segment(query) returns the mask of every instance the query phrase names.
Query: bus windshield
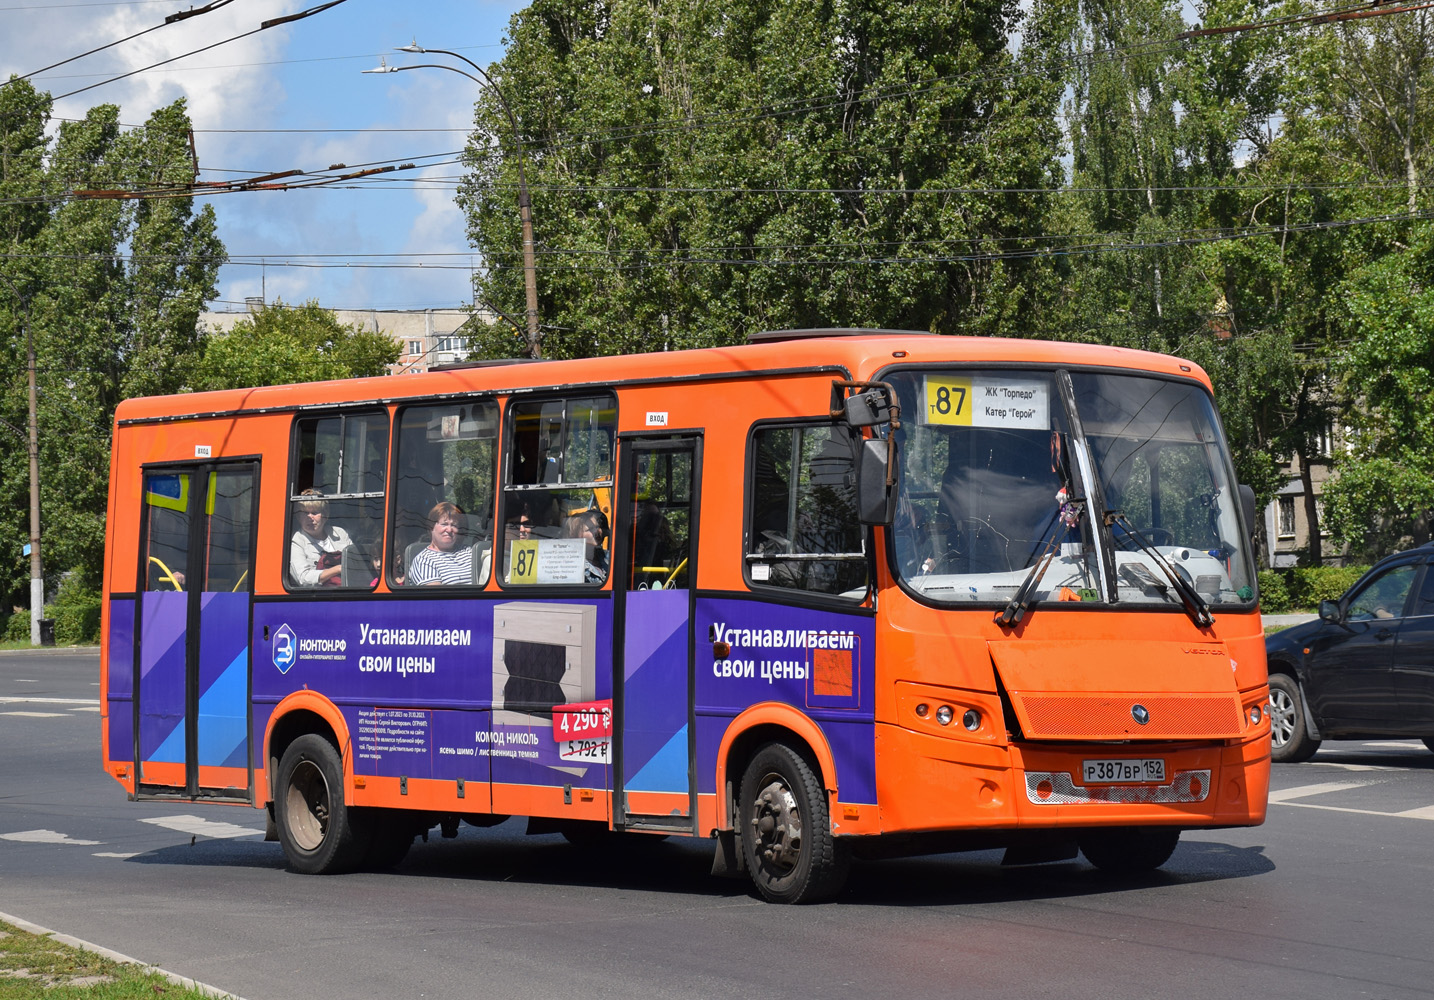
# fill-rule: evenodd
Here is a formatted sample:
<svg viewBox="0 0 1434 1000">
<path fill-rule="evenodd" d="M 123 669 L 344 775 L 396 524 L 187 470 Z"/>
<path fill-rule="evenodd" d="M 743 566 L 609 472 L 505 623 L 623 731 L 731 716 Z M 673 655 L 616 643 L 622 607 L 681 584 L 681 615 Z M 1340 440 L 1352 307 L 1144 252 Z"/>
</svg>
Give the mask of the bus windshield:
<svg viewBox="0 0 1434 1000">
<path fill-rule="evenodd" d="M 1237 515 L 1238 496 L 1211 399 L 1195 384 L 1105 371 L 964 370 L 903 371 L 889 376 L 901 400 L 899 503 L 891 534 L 893 570 L 909 589 L 937 603 L 1006 603 L 1026 586 L 1031 600 L 1183 608 L 1182 589 L 1210 606 L 1253 601 L 1253 575 Z"/>
</svg>

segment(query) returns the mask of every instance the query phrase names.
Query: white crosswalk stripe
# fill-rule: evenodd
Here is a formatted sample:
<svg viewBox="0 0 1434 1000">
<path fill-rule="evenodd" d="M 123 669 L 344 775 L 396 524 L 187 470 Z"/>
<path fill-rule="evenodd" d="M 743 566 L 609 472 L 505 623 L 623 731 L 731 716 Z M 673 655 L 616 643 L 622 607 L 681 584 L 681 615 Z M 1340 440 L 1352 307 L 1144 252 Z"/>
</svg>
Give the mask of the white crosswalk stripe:
<svg viewBox="0 0 1434 1000">
<path fill-rule="evenodd" d="M 248 828 L 229 823 L 206 820 L 200 817 L 191 815 L 177 815 L 174 816 L 145 818 L 142 822 L 188 834 L 212 838 L 232 838 L 263 835 L 265 830 Z"/>
</svg>

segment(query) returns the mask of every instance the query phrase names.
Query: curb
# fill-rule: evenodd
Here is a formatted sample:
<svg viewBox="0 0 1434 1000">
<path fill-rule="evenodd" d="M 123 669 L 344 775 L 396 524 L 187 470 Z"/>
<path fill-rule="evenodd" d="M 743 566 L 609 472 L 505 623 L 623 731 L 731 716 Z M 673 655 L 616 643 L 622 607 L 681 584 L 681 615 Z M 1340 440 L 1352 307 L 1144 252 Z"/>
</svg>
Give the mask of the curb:
<svg viewBox="0 0 1434 1000">
<path fill-rule="evenodd" d="M 145 971 L 157 974 L 176 986 L 195 990 L 215 1000 L 243 1000 L 240 997 L 192 979 L 187 978 L 95 944 L 39 926 L 16 916 L 0 912 L 0 920 L 33 934 L 50 938 L 58 943 L 94 953 L 118 963 L 141 966 Z"/>
</svg>

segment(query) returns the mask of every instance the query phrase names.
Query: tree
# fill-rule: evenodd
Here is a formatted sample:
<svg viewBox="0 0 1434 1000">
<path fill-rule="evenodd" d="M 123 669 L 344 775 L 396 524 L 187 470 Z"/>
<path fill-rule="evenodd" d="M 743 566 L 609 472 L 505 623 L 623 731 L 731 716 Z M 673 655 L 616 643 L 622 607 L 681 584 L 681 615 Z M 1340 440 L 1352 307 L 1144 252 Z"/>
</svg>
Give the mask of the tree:
<svg viewBox="0 0 1434 1000">
<path fill-rule="evenodd" d="M 177 193 L 193 182 L 195 167 L 188 142 L 189 122 L 182 101 L 155 112 L 141 129 L 123 130 L 116 106 L 98 105 L 80 121 L 62 123 L 53 138 L 46 138 L 50 99 L 22 80 L 0 88 L 0 254 L 0 267 L 23 293 L 37 353 L 43 553 L 48 578 L 75 569 L 84 583 L 97 583 L 103 558 L 109 440 L 115 406 L 129 394 L 178 391 L 185 359 L 198 348 L 197 317 L 204 302 L 216 293 L 214 282 L 224 257 L 212 209 Z M 24 448 L 0 449 L 0 551 L 15 557 L 0 560 L 0 596 L 14 601 L 24 590 L 29 567 L 18 556 L 28 532 L 28 470 Z M 0 435 L 26 424 L 22 311 L 5 285 L 0 295 L 0 358 L 15 376 L 0 385 Z M 89 190 L 165 193 L 158 199 L 78 199 L 71 192 Z"/>
<path fill-rule="evenodd" d="M 315 300 L 293 308 L 278 301 L 247 318 L 239 321 L 227 333 L 209 333 L 201 353 L 187 373 L 187 386 L 196 391 L 382 375 L 399 359 L 399 345 L 387 335 L 341 323 Z"/>
<path fill-rule="evenodd" d="M 841 3 L 737 3 L 539 0 L 512 19 L 508 54 L 490 70 L 519 121 L 533 196 L 545 355 L 559 357 L 732 343 L 759 329 L 859 325 L 980 333 L 999 332 L 1032 312 L 1039 266 L 991 254 L 1008 239 L 1040 233 L 1044 210 L 1039 196 L 993 197 L 960 189 L 990 187 L 1045 188 L 1055 179 L 1057 75 L 1011 51 L 1007 37 L 1020 16 L 1014 3 L 866 0 Z M 478 97 L 475 134 L 464 155 L 470 170 L 458 197 L 488 268 L 475 282 L 475 298 L 518 316 L 522 275 L 517 257 L 516 148 L 503 104 L 486 88 Z M 490 331 L 482 353 L 516 354 L 518 338 L 507 326 Z"/>
</svg>

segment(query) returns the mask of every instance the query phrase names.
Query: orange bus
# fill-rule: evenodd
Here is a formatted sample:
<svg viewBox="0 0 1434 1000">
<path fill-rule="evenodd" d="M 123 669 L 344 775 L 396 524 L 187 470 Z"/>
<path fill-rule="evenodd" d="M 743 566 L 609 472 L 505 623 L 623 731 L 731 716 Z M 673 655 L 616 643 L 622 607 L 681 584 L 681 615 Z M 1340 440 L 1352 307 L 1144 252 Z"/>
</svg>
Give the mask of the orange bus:
<svg viewBox="0 0 1434 1000">
<path fill-rule="evenodd" d="M 714 873 L 749 877 L 766 900 L 795 903 L 833 896 L 853 859 L 1003 847 L 1007 864 L 1085 857 L 1100 869 L 1154 869 L 1172 856 L 1181 831 L 1261 824 L 1266 810 L 1270 747 L 1267 680 L 1250 540 L 1254 495 L 1236 483 L 1206 374 L 1178 358 L 1107 347 L 882 331 L 819 330 L 762 334 L 743 346 L 583 360 L 461 366 L 420 374 L 124 401 L 116 413 L 109 499 L 102 672 L 104 768 L 136 799 L 227 802 L 263 809 L 292 869 L 317 874 L 397 865 L 417 835 L 527 816 L 529 831 L 586 840 L 640 833 L 714 839 Z"/>
</svg>

